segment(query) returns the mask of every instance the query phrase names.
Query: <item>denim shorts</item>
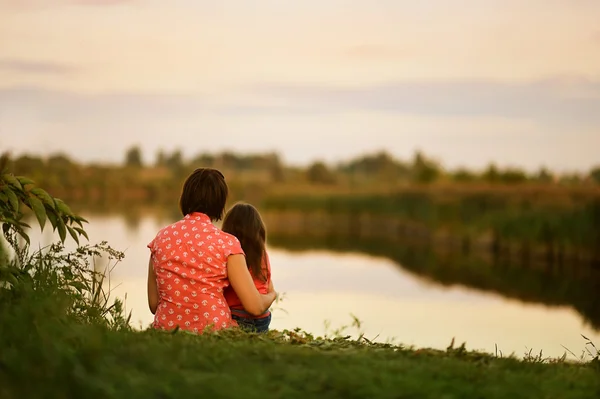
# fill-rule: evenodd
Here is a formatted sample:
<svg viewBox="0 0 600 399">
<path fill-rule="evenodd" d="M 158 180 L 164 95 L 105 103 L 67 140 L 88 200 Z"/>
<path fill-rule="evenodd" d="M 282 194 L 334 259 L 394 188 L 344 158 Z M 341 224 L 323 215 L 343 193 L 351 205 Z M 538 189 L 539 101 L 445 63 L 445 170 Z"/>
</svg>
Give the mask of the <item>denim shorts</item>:
<svg viewBox="0 0 600 399">
<path fill-rule="evenodd" d="M 264 333 L 269 331 L 269 327 L 271 320 L 271 314 L 265 317 L 261 318 L 247 318 L 232 314 L 232 319 L 236 321 L 241 328 L 247 331 L 253 332 Z"/>
</svg>

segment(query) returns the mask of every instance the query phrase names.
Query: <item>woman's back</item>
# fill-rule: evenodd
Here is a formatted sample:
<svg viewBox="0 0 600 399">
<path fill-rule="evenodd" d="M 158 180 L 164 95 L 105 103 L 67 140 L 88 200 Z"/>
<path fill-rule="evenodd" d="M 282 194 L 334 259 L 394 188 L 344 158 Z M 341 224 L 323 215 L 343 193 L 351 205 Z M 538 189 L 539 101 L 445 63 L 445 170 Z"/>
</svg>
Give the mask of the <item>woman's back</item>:
<svg viewBox="0 0 600 399">
<path fill-rule="evenodd" d="M 224 289 L 230 285 L 227 276 L 227 259 L 229 255 L 243 253 L 239 241 L 235 237 L 220 230 L 212 224 L 210 218 L 202 213 L 196 212 L 187 215 L 179 221 L 160 230 L 156 237 L 148 246 L 151 250 L 160 300 L 160 304 L 156 310 L 154 328 L 171 329 L 178 325 L 183 329 L 199 332 L 210 325 L 217 329 L 229 327 L 236 324 L 231 320 L 230 310 L 224 297 Z"/>
</svg>

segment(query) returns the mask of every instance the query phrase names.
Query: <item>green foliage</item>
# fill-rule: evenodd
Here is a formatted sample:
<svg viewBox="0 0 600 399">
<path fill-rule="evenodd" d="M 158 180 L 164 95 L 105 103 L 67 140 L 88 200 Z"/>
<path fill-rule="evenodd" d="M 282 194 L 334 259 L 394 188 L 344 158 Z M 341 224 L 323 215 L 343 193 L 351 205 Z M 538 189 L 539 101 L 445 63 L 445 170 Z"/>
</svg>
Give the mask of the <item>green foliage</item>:
<svg viewBox="0 0 600 399">
<path fill-rule="evenodd" d="M 110 291 L 105 291 L 106 275 L 123 258 L 123 254 L 109 247 L 105 241 L 99 244 L 79 246 L 75 251 L 67 252 L 60 242 L 32 252 L 20 252 L 20 259 L 14 259 L 0 269 L 0 301 L 3 307 L 15 307 L 24 302 L 37 301 L 51 301 L 55 303 L 54 309 L 46 316 L 86 323 L 94 323 L 114 328 L 128 328 L 129 322 L 123 315 L 123 303 L 118 298 L 110 304 Z M 109 263 L 104 272 L 98 272 L 100 259 L 107 259 Z"/>
<path fill-rule="evenodd" d="M 421 152 L 417 151 L 415 154 L 413 162 L 413 181 L 420 183 L 431 183 L 438 179 L 442 175 L 442 171 L 440 166 L 434 161 L 425 157 Z"/>
<path fill-rule="evenodd" d="M 510 168 L 503 171 L 499 176 L 500 182 L 508 184 L 513 184 L 526 182 L 528 179 L 527 175 L 521 170 L 514 168 Z"/>
<path fill-rule="evenodd" d="M 309 182 L 317 184 L 334 184 L 336 180 L 335 176 L 331 170 L 322 162 L 315 162 L 309 167 L 306 173 L 307 178 Z"/>
<path fill-rule="evenodd" d="M 522 170 L 514 167 L 501 170 L 496 165 L 491 163 L 482 175 L 482 179 L 488 183 L 507 184 L 509 185 L 514 184 L 527 182 L 529 178 L 526 173 Z M 552 181 L 549 172 L 544 168 L 532 179 L 540 182 L 549 183 Z"/>
<path fill-rule="evenodd" d="M 105 324 L 109 327 L 126 328 L 129 322 L 123 316 L 123 307 L 119 299 L 109 305 L 109 296 L 104 287 L 106 273 L 98 272 L 96 262 L 103 258 L 118 262 L 123 258 L 123 254 L 110 248 L 105 242 L 92 246 L 88 245 L 80 246 L 73 252 L 65 253 L 64 243 L 67 239 L 67 232 L 78 245 L 81 237 L 88 238 L 82 224 L 88 222 L 83 218 L 74 214 L 65 202 L 51 196 L 44 190 L 35 186 L 34 182 L 25 177 L 14 176 L 6 171 L 6 158 L 0 159 L 0 213 L 4 239 L 10 245 L 12 252 L 4 248 L 0 254 L 0 307 L 9 309 L 33 301 L 55 301 L 51 315 L 58 318 L 74 318 L 83 322 Z M 58 233 L 59 241 L 47 247 L 32 251 L 30 240 L 27 230 L 31 227 L 23 221 L 25 214 L 25 205 L 34 214 L 41 230 L 49 220 L 54 231 Z M 19 237 L 25 242 L 20 244 Z"/>
<path fill-rule="evenodd" d="M 500 181 L 499 173 L 498 169 L 494 163 L 491 163 L 485 171 L 482 176 L 484 180 L 485 181 L 491 183 L 496 183 Z"/>
<path fill-rule="evenodd" d="M 127 150 L 125 157 L 125 166 L 129 167 L 138 168 L 142 167 L 143 165 L 142 155 L 141 150 L 138 146 L 134 146 Z"/>
<path fill-rule="evenodd" d="M 387 344 L 372 344 L 367 341 L 341 338 L 326 339 L 312 336 L 299 330 L 278 332 L 272 331 L 267 335 L 251 334 L 236 330 L 226 330 L 200 336 L 179 332 L 174 334 L 155 331 L 115 331 L 93 324 L 70 323 L 61 325 L 48 319 L 40 319 L 36 329 L 15 313 L 1 315 L 13 327 L 1 330 L 0 373 L 0 397 L 7 398 L 71 397 L 76 398 L 178 398 L 184 396 L 222 398 L 459 398 L 517 399 L 556 398 L 566 399 L 593 398 L 600 388 L 597 370 L 589 365 L 558 363 L 521 362 L 512 357 L 502 358 L 452 347 L 445 351 L 420 350 Z"/>
<path fill-rule="evenodd" d="M 71 210 L 61 199 L 51 197 L 45 190 L 35 186 L 32 180 L 22 176 L 15 176 L 7 171 L 6 164 L 7 159 L 0 160 L 0 219 L 4 236 L 10 237 L 12 232 L 19 234 L 29 245 L 30 241 L 25 229 L 31 227 L 23 221 L 24 215 L 23 205 L 29 208 L 36 218 L 42 230 L 48 220 L 51 224 L 53 231 L 58 231 L 61 242 L 65 242 L 67 233 L 78 243 L 81 236 L 88 237 L 83 228 L 83 223 L 88 223 L 85 219 L 74 214 Z M 16 241 L 9 244 L 16 245 Z"/>
<path fill-rule="evenodd" d="M 472 172 L 464 168 L 461 168 L 456 171 L 453 175 L 453 179 L 458 182 L 472 182 L 477 180 L 477 176 Z"/>
<path fill-rule="evenodd" d="M 132 331 L 121 300 L 109 301 L 110 288 L 105 292 L 107 272 L 97 273 L 101 259 L 108 258 L 107 274 L 124 256 L 104 243 L 81 246 L 71 252 L 65 252 L 66 233 L 57 228 L 60 239 L 58 243 L 30 252 L 28 236 L 25 245 L 17 245 L 17 234 L 27 236 L 21 205 L 29 206 L 40 226 L 57 216 L 66 228 L 84 220 L 73 214 L 65 203 L 36 188 L 30 180 L 3 173 L 1 207 L 6 239 L 13 247 L 15 255 L 0 267 L 0 398 L 91 397 L 116 398 L 179 397 L 183 396 L 276 398 L 333 397 L 356 398 L 370 397 L 542 398 L 551 397 L 572 398 L 589 397 L 600 389 L 600 383 L 593 363 L 580 364 L 532 362 L 520 362 L 514 358 L 501 359 L 488 354 L 467 351 L 464 344 L 456 349 L 452 344 L 446 351 L 418 350 L 388 343 L 375 343 L 361 334 L 361 321 L 353 317 L 352 326 L 359 331 L 356 340 L 345 334 L 345 328 L 336 329 L 331 337 L 316 337 L 299 329 L 253 334 L 234 329 L 196 335 L 179 331 L 168 333 L 151 330 Z"/>
<path fill-rule="evenodd" d="M 124 154 L 130 165 L 84 164 L 76 163 L 64 154 L 55 154 L 46 158 L 29 155 L 21 155 L 10 162 L 9 169 L 14 175 L 27 175 L 38 184 L 76 207 L 82 203 L 87 208 L 117 208 L 134 204 L 169 206 L 180 193 L 180 182 L 196 167 L 213 167 L 222 170 L 231 186 L 237 186 L 231 193 L 239 199 L 247 199 L 245 195 L 250 195 L 253 201 L 259 202 L 273 192 L 291 192 L 306 188 L 306 191 L 333 190 L 344 192 L 351 190 L 379 192 L 383 189 L 392 189 L 400 187 L 429 185 L 433 188 L 444 186 L 450 181 L 461 182 L 460 187 L 475 187 L 484 183 L 492 183 L 500 189 L 508 185 L 544 185 L 549 187 L 566 186 L 565 189 L 590 186 L 591 176 L 583 180 L 577 176 L 565 176 L 549 179 L 544 169 L 537 175 L 528 176 L 518 169 L 500 169 L 492 165 L 482 174 L 464 169 L 455 173 L 446 173 L 439 163 L 422 153 L 417 152 L 412 160 L 399 160 L 386 151 L 358 156 L 335 167 L 324 163 L 303 168 L 285 165 L 276 153 L 261 153 L 241 154 L 228 151 L 219 153 L 202 152 L 186 159 L 180 149 L 168 152 L 160 150 L 153 165 L 142 165 L 142 154 L 136 146 Z"/>
<path fill-rule="evenodd" d="M 549 170 L 544 167 L 542 167 L 534 177 L 535 180 L 542 183 L 550 183 L 553 181 L 553 177 Z"/>
<path fill-rule="evenodd" d="M 593 252 L 600 246 L 600 197 L 593 195 L 582 196 L 575 193 L 555 199 L 544 191 L 527 193 L 514 191 L 498 191 L 490 190 L 450 193 L 422 190 L 399 190 L 388 194 L 302 195 L 282 195 L 269 197 L 262 204 L 265 209 L 282 210 L 292 210 L 305 212 L 324 211 L 334 214 L 343 214 L 354 215 L 360 214 L 383 215 L 403 221 L 418 224 L 433 232 L 437 229 L 445 229 L 457 236 L 493 232 L 497 238 L 505 242 L 528 242 L 549 246 L 556 246 Z"/>
<path fill-rule="evenodd" d="M 596 167 L 590 171 L 590 177 L 595 183 L 600 184 L 600 167 Z"/>
<path fill-rule="evenodd" d="M 343 174 L 351 176 L 354 182 L 356 177 L 372 181 L 384 181 L 388 183 L 398 181 L 403 179 L 407 180 L 410 173 L 410 168 L 406 164 L 395 159 L 386 151 L 377 153 L 365 155 L 344 163 L 339 167 L 339 171 Z"/>
<path fill-rule="evenodd" d="M 170 155 L 166 157 L 165 162 L 166 167 L 173 171 L 174 173 L 178 174 L 185 167 L 184 165 L 183 156 L 181 150 L 176 150 Z"/>
</svg>

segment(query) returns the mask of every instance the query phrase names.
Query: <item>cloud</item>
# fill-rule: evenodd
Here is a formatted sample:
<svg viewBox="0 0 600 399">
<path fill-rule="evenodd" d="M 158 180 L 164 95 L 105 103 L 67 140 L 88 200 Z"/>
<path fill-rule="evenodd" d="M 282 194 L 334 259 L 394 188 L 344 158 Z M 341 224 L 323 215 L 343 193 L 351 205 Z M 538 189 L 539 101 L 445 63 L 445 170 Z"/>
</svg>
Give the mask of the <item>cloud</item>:
<svg viewBox="0 0 600 399">
<path fill-rule="evenodd" d="M 137 0 L 0 0 L 0 8 L 25 9 L 32 9 L 49 8 L 55 6 L 62 6 L 72 4 L 79 5 L 102 6 L 106 6 L 132 2 Z"/>
<path fill-rule="evenodd" d="M 220 151 L 224 149 L 239 151 L 278 151 L 292 162 L 304 163 L 316 159 L 338 161 L 365 151 L 378 151 L 384 148 L 402 158 L 410 157 L 415 148 L 421 149 L 441 160 L 447 166 L 483 167 L 492 160 L 500 164 L 520 165 L 533 171 L 543 165 L 564 170 L 587 170 L 597 162 L 597 149 L 600 145 L 600 118 L 597 114 L 600 86 L 592 80 L 564 79 L 514 84 L 484 81 L 396 83 L 359 88 L 264 85 L 246 92 L 230 92 L 216 98 L 213 94 L 156 92 L 152 94 L 125 92 L 87 94 L 30 87 L 0 88 L 0 147 L 19 152 L 48 153 L 64 150 L 82 160 L 120 161 L 127 146 L 141 142 L 145 152 L 154 154 L 157 148 L 171 150 L 179 146 L 188 157 L 200 151 Z"/>
<path fill-rule="evenodd" d="M 105 5 L 114 5 L 118 4 L 123 3 L 133 2 L 135 0 L 68 0 L 68 2 L 77 4 L 88 5 L 96 5 L 100 6 Z"/>
<path fill-rule="evenodd" d="M 15 72 L 25 74 L 58 75 L 70 75 L 76 72 L 77 68 L 69 65 L 58 63 L 42 61 L 32 61 L 16 59 L 0 59 L 0 71 Z"/>
<path fill-rule="evenodd" d="M 251 89 L 258 95 L 284 102 L 289 106 L 304 109 L 309 107 L 315 110 L 335 112 L 360 110 L 434 117 L 436 116 L 526 118 L 545 124 L 557 124 L 575 126 L 591 126 L 600 129 L 600 82 L 577 77 L 557 77 L 557 78 L 521 83 L 508 83 L 489 80 L 437 81 L 421 81 L 391 82 L 383 84 L 355 88 L 328 86 L 261 85 Z"/>
<path fill-rule="evenodd" d="M 353 59 L 368 60 L 386 60 L 402 58 L 406 56 L 407 52 L 400 49 L 386 46 L 366 44 L 361 45 L 350 46 L 344 53 L 344 55 Z"/>
<path fill-rule="evenodd" d="M 224 116 L 309 116 L 372 112 L 383 114 L 424 118 L 493 118 L 528 122 L 557 131 L 569 132 L 584 129 L 600 130 L 600 80 L 592 80 L 579 77 L 556 77 L 549 79 L 517 83 L 511 83 L 488 80 L 402 81 L 362 87 L 350 87 L 319 85 L 262 84 L 226 94 L 227 101 L 217 101 L 208 96 L 197 94 L 171 94 L 165 93 L 141 94 L 121 92 L 90 95 L 23 87 L 0 89 L 0 102 L 4 102 L 37 105 L 47 110 L 56 110 L 51 114 L 62 114 L 64 109 L 79 115 L 109 112 L 119 115 L 124 112 L 142 117 L 148 113 L 155 114 L 183 115 L 199 113 Z M 53 71 L 52 67 L 27 65 L 25 69 L 48 71 Z"/>
</svg>

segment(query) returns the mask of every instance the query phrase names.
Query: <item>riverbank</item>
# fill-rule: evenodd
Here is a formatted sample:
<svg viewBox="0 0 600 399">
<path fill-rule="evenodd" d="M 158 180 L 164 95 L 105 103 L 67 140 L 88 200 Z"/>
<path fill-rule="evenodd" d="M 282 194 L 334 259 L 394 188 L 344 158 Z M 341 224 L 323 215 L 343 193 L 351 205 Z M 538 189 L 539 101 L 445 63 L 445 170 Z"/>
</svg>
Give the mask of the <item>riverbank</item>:
<svg viewBox="0 0 600 399">
<path fill-rule="evenodd" d="M 178 398 L 185 396 L 220 398 L 456 398 L 464 399 L 475 398 L 562 398 L 596 398 L 600 392 L 599 363 L 573 364 L 562 361 L 550 362 L 534 354 L 524 361 L 466 351 L 463 347 L 451 347 L 446 351 L 416 350 L 388 345 L 373 345 L 341 339 L 325 340 L 291 332 L 280 334 L 273 332 L 267 337 L 230 331 L 214 335 L 195 336 L 183 333 L 170 334 L 151 331 L 137 332 L 110 329 L 100 325 L 56 322 L 47 318 L 26 319 L 26 315 L 33 315 L 30 308 L 23 314 L 2 315 L 0 339 L 0 397 L 5 398 L 154 398 Z"/>
<path fill-rule="evenodd" d="M 284 234 L 343 235 L 349 238 L 377 238 L 423 243 L 457 253 L 471 253 L 504 258 L 525 263 L 542 262 L 548 265 L 585 265 L 600 269 L 600 190 L 561 190 L 530 186 L 521 188 L 427 187 L 396 190 L 384 193 L 346 194 L 320 194 L 310 193 L 291 195 L 287 194 L 271 195 L 261 205 L 271 231 Z"/>
<path fill-rule="evenodd" d="M 199 336 L 181 332 L 133 331 L 122 301 L 111 299 L 104 285 L 107 274 L 96 270 L 96 260 L 104 255 L 109 261 L 107 271 L 123 259 L 124 254 L 111 248 L 104 242 L 94 245 L 83 245 L 68 254 L 63 245 L 68 236 L 77 242 L 88 234 L 83 230 L 84 219 L 73 214 L 63 202 L 48 196 L 44 190 L 35 190 L 27 179 L 4 174 L 0 183 L 6 200 L 0 201 L 4 236 L 14 251 L 6 250 L 0 260 L 0 397 L 4 399 L 29 398 L 179 398 L 185 395 L 218 398 L 240 397 L 245 398 L 462 398 L 595 398 L 600 394 L 599 361 L 600 352 L 590 343 L 581 342 L 587 354 L 578 363 L 567 362 L 565 357 L 553 360 L 544 358 L 543 354 L 529 353 L 521 360 L 498 353 L 493 355 L 467 351 L 465 346 L 451 346 L 445 351 L 408 348 L 399 345 L 373 344 L 362 336 L 355 341 L 344 337 L 316 338 L 299 331 L 274 332 L 260 336 L 233 330 Z M 20 245 L 17 235 L 29 243 L 30 239 L 22 221 L 21 203 L 33 209 L 40 226 L 48 223 L 57 229 L 60 240 L 45 249 Z"/>
</svg>

